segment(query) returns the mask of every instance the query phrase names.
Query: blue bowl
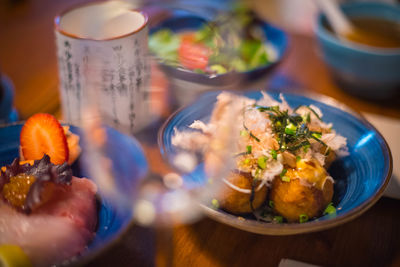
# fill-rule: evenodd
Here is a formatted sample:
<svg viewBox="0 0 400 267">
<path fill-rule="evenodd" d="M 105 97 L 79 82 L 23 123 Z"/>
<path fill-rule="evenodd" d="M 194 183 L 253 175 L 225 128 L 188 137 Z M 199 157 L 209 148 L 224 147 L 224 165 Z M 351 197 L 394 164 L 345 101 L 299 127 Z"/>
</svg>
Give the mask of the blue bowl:
<svg viewBox="0 0 400 267">
<path fill-rule="evenodd" d="M 320 14 L 316 23 L 316 35 L 321 48 L 323 58 L 331 69 L 335 78 L 351 93 L 364 97 L 383 98 L 387 98 L 400 92 L 400 77 L 399 73 L 400 65 L 400 48 L 376 48 L 347 41 L 342 41 L 326 29 L 327 21 L 324 15 Z M 350 17 L 357 17 L 364 16 L 380 18 L 400 23 L 400 6 L 381 3 L 351 3 L 340 6 L 344 13 Z"/>
<path fill-rule="evenodd" d="M 390 151 L 383 137 L 374 127 L 358 114 L 349 108 L 333 99 L 319 95 L 305 96 L 285 93 L 284 96 L 290 106 L 308 105 L 312 104 L 320 108 L 324 115 L 324 122 L 333 123 L 333 128 L 341 135 L 347 138 L 350 155 L 336 160 L 328 171 L 335 180 L 333 202 L 337 209 L 336 215 L 326 215 L 303 224 L 294 223 L 276 224 L 257 221 L 252 217 L 239 218 L 221 210 L 216 210 L 203 206 L 206 214 L 219 221 L 237 228 L 256 233 L 274 235 L 286 235 L 318 231 L 342 224 L 359 216 L 375 203 L 382 195 L 392 173 L 392 159 Z M 201 96 L 195 103 L 177 111 L 164 125 L 159 134 L 159 143 L 163 156 L 168 160 L 172 160 L 179 151 L 179 148 L 173 146 L 171 142 L 175 127 L 179 130 L 189 130 L 188 126 L 195 120 L 209 121 L 218 92 L 209 92 Z M 201 165 L 196 171 L 186 177 L 186 185 L 192 186 L 206 181 L 203 169 Z M 259 99 L 263 96 L 257 91 L 251 91 L 243 94 L 251 99 Z M 267 91 L 274 99 L 278 99 L 280 91 Z"/>
<path fill-rule="evenodd" d="M 138 143 L 133 138 L 123 134 L 111 128 L 106 128 L 108 139 L 106 150 L 113 163 L 116 182 L 117 187 L 123 187 L 132 192 L 135 190 L 137 184 L 147 171 L 147 163 L 143 152 Z M 73 264 L 82 264 L 105 250 L 108 246 L 114 242 L 127 230 L 132 218 L 132 206 L 125 204 L 115 202 L 102 196 L 99 189 L 98 195 L 99 199 L 98 204 L 98 223 L 95 237 L 88 245 L 87 249 L 78 257 L 70 260 Z M 12 162 L 14 158 L 19 157 L 19 142 L 20 132 L 23 124 L 19 123 L 6 126 L 0 128 L 0 165 L 3 166 Z M 79 159 L 72 165 L 73 175 L 80 177 L 90 177 L 86 171 L 79 164 Z M 70 130 L 82 138 L 79 128 L 71 126 Z M 82 155 L 86 149 L 82 146 Z"/>
<path fill-rule="evenodd" d="M 181 68 L 173 67 L 166 64 L 161 64 L 164 70 L 175 79 L 211 86 L 225 86 L 240 81 L 246 81 L 258 78 L 265 74 L 274 68 L 281 60 L 286 51 L 288 43 L 287 34 L 280 29 L 264 21 L 257 19 L 257 23 L 266 35 L 268 43 L 273 46 L 277 53 L 277 59 L 276 61 L 245 72 L 229 72 L 224 74 L 214 75 L 201 74 Z M 187 31 L 196 30 L 200 28 L 210 21 L 205 17 L 184 12 L 175 11 L 171 17 L 163 21 L 158 25 L 150 30 L 150 35 L 155 32 L 161 29 L 169 29 L 175 33 Z"/>
<path fill-rule="evenodd" d="M 18 120 L 18 114 L 16 110 L 13 106 L 14 98 L 15 94 L 13 85 L 10 79 L 0 73 L 0 87 L 1 91 L 0 104 L 0 124 L 14 122 Z"/>
</svg>

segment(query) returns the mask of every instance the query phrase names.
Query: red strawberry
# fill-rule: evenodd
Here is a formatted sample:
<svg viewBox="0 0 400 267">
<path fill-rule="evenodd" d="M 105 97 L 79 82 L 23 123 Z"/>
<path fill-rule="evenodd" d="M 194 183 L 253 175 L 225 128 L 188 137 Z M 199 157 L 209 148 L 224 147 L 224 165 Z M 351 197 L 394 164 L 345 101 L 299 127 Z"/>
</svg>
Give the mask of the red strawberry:
<svg viewBox="0 0 400 267">
<path fill-rule="evenodd" d="M 62 127 L 56 118 L 49 114 L 40 113 L 35 115 L 34 115 L 27 120 L 21 131 L 20 140 L 21 150 L 25 160 L 37 160 L 42 158 L 44 154 L 50 155 L 50 159 L 53 164 L 61 164 L 67 161 L 69 157 L 69 153 L 66 136 Z"/>
</svg>

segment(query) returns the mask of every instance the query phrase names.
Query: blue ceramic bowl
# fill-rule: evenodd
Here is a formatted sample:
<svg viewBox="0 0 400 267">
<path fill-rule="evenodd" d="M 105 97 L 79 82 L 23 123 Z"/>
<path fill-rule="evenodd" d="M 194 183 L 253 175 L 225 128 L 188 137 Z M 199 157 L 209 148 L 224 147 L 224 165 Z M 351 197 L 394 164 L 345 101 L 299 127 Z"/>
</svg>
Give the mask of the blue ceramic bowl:
<svg viewBox="0 0 400 267">
<path fill-rule="evenodd" d="M 262 20 L 257 20 L 258 24 L 267 37 L 268 43 L 273 46 L 277 54 L 277 60 L 268 64 L 249 71 L 236 73 L 237 72 L 229 72 L 224 74 L 214 75 L 199 74 L 189 70 L 173 67 L 162 63 L 162 66 L 165 71 L 175 79 L 211 86 L 225 86 L 233 83 L 237 81 L 246 81 L 257 78 L 271 70 L 280 62 L 286 50 L 288 43 L 288 39 L 286 33 L 279 29 Z M 198 15 L 194 15 L 187 12 L 179 12 L 175 11 L 171 17 L 165 20 L 155 27 L 150 30 L 150 35 L 155 32 L 161 29 L 169 29 L 176 33 L 180 32 L 197 30 L 210 20 Z"/>
<path fill-rule="evenodd" d="M 0 73 L 0 86 L 1 90 L 0 105 L 0 124 L 14 122 L 18 120 L 18 114 L 14 107 L 13 106 L 14 98 L 15 94 L 13 85 L 10 79 Z"/>
<path fill-rule="evenodd" d="M 108 137 L 107 149 L 107 153 L 113 162 L 117 187 L 124 187 L 133 192 L 140 178 L 144 176 L 147 171 L 147 163 L 142 150 L 137 142 L 131 137 L 129 137 L 111 128 L 106 128 L 106 132 Z M 130 224 L 132 217 L 132 207 L 128 205 L 123 205 L 110 200 L 98 193 L 98 222 L 96 234 L 94 238 L 88 245 L 87 250 L 83 251 L 80 256 L 71 260 L 73 264 L 82 264 L 90 259 L 100 253 L 119 238 L 127 229 Z M 23 124 L 14 124 L 0 128 L 0 165 L 10 164 L 14 158 L 19 157 L 19 138 L 21 129 Z M 79 158 L 78 161 L 72 165 L 73 175 L 80 177 L 91 177 L 79 165 Z M 82 137 L 79 128 L 71 126 L 70 130 L 74 133 L 78 134 Z M 81 154 L 85 154 L 84 146 Z"/>
<path fill-rule="evenodd" d="M 399 73 L 400 65 L 400 48 L 375 48 L 346 41 L 341 41 L 326 28 L 327 21 L 324 15 L 320 14 L 316 23 L 316 35 L 321 48 L 323 58 L 332 70 L 335 78 L 351 93 L 366 97 L 381 98 L 387 98 L 400 92 L 400 77 Z M 368 3 L 364 2 L 346 4 L 341 6 L 344 13 L 350 17 L 358 17 L 363 16 L 381 18 L 396 22 L 400 24 L 400 5 L 392 5 L 381 3 Z"/>
<path fill-rule="evenodd" d="M 296 234 L 321 230 L 336 226 L 351 220 L 360 215 L 375 203 L 382 195 L 391 175 L 392 169 L 392 160 L 390 151 L 382 135 L 367 121 L 351 109 L 331 98 L 319 95 L 304 96 L 284 93 L 284 97 L 291 107 L 313 104 L 322 110 L 324 122 L 333 123 L 333 128 L 341 135 L 347 138 L 350 155 L 336 160 L 328 171 L 335 180 L 333 202 L 337 209 L 336 215 L 326 215 L 303 224 L 294 223 L 274 224 L 257 221 L 252 217 L 248 216 L 244 220 L 221 210 L 215 210 L 208 207 L 204 207 L 206 214 L 220 222 L 248 231 L 261 234 L 280 235 Z M 203 95 L 193 104 L 176 112 L 165 124 L 159 134 L 159 143 L 163 156 L 170 161 L 180 150 L 172 145 L 171 141 L 175 127 L 179 130 L 187 130 L 189 125 L 195 120 L 201 120 L 207 122 L 210 118 L 217 96 L 220 92 L 210 92 Z M 203 169 L 201 167 L 186 177 L 186 184 L 190 185 L 206 181 Z M 251 99 L 259 99 L 263 96 L 257 91 L 251 91 L 243 94 Z M 278 99 L 280 91 L 267 91 L 274 99 Z"/>
</svg>

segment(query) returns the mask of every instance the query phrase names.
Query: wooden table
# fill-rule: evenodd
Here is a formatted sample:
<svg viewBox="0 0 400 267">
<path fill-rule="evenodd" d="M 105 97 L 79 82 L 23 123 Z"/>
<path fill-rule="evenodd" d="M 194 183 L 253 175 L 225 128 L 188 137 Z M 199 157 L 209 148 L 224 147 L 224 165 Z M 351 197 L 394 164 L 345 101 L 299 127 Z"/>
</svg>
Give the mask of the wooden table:
<svg viewBox="0 0 400 267">
<path fill-rule="evenodd" d="M 205 218 L 193 224 L 174 228 L 172 234 L 173 266 L 277 266 L 283 257 L 326 266 L 400 266 L 400 201 L 382 198 L 375 206 L 358 218 L 344 225 L 330 230 L 309 234 L 281 237 L 256 235 L 238 230 Z M 55 0 L 19 1 L 3 0 L 0 4 L 0 70 L 13 80 L 16 91 L 15 104 L 23 120 L 36 112 L 47 112 L 60 116 L 60 106 L 58 88 L 58 79 L 52 19 L 58 12 L 72 5 L 86 0 L 71 0 L 67 1 Z M 318 49 L 313 38 L 291 33 L 289 51 L 283 62 L 270 77 L 269 81 L 280 80 L 288 85 L 295 84 L 313 92 L 317 92 L 331 96 L 358 110 L 400 118 L 400 105 L 388 103 L 375 104 L 349 95 L 335 85 L 325 65 L 318 55 Z M 118 242 L 98 258 L 92 261 L 88 266 L 151 266 L 155 264 L 156 247 L 165 244 L 165 240 L 156 235 L 155 231 L 135 226 Z M 157 147 L 153 145 L 146 148 L 153 162 L 159 157 Z"/>
</svg>

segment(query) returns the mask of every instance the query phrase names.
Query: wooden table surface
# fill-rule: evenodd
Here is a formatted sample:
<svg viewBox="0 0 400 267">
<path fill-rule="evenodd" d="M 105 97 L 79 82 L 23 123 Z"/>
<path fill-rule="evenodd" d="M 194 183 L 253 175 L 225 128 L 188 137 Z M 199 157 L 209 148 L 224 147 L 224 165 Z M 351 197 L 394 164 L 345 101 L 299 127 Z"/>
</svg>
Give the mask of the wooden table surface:
<svg viewBox="0 0 400 267">
<path fill-rule="evenodd" d="M 383 198 L 367 212 L 353 221 L 333 229 L 310 234 L 281 237 L 257 235 L 238 230 L 205 218 L 191 225 L 175 227 L 172 232 L 173 247 L 171 246 L 173 266 L 277 266 L 282 257 L 325 266 L 400 266 L 400 201 Z M 37 112 L 46 112 L 61 116 L 60 107 L 54 36 L 52 19 L 59 11 L 86 0 L 43 0 L 20 1 L 2 0 L 0 4 L 0 70 L 13 80 L 16 92 L 15 104 L 22 120 Z M 374 103 L 351 96 L 334 83 L 325 65 L 318 55 L 318 48 L 313 38 L 291 33 L 289 51 L 282 63 L 269 78 L 269 83 L 291 86 L 295 85 L 311 91 L 331 96 L 359 111 L 379 114 L 400 118 L 400 103 Z M 153 266 L 155 262 L 156 248 L 167 243 L 155 231 L 134 226 L 109 250 L 91 262 L 89 266 Z M 157 147 L 153 146 L 145 148 L 153 163 L 159 158 Z"/>
</svg>

